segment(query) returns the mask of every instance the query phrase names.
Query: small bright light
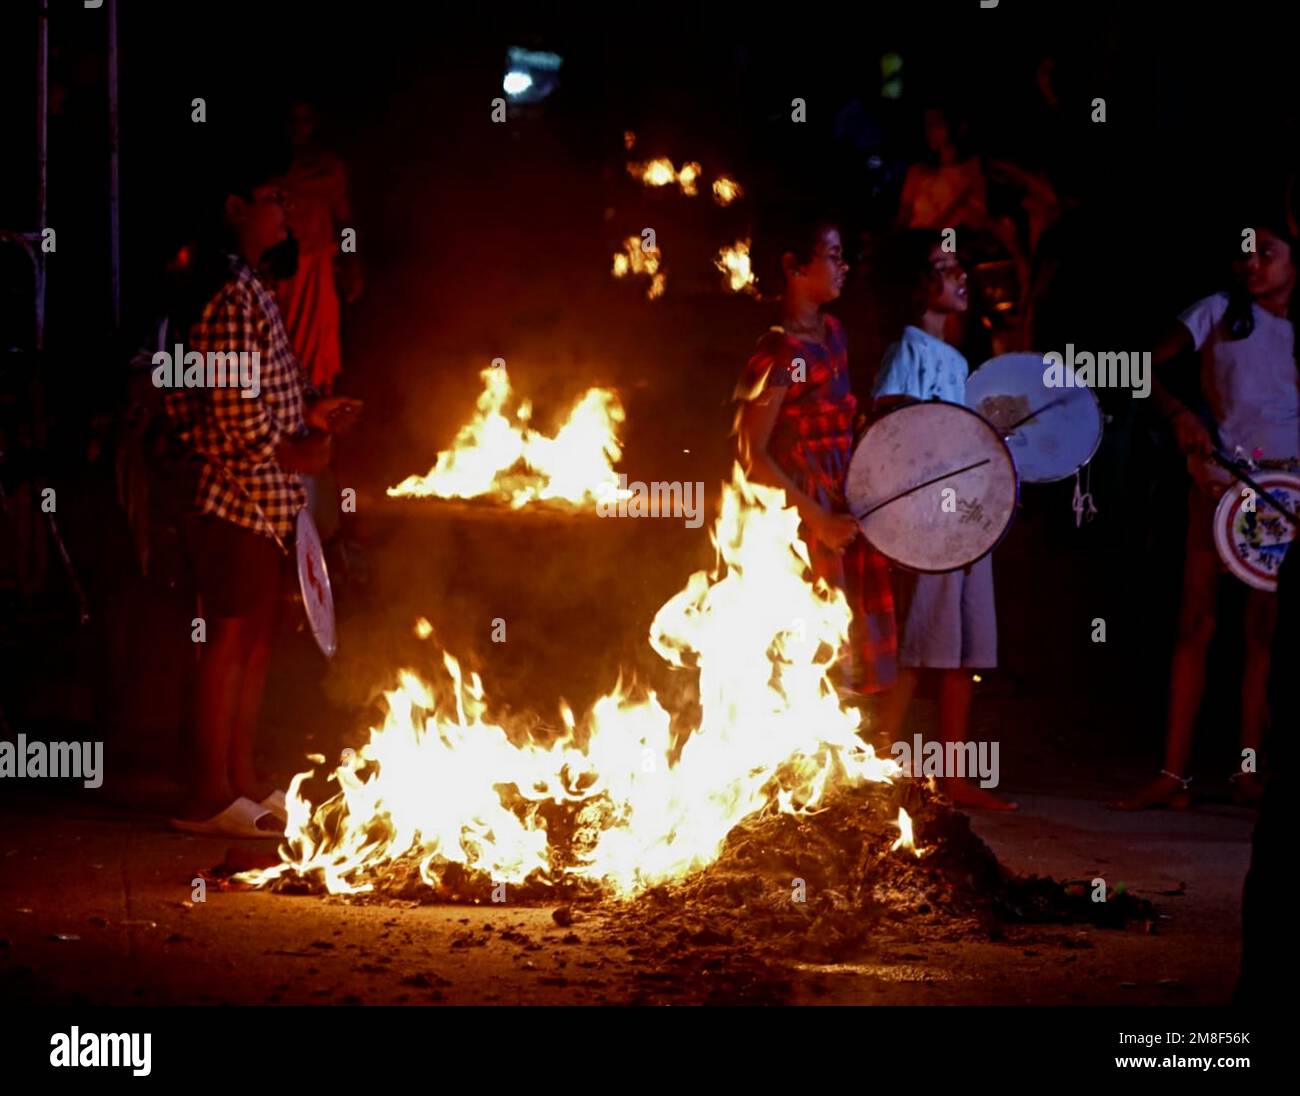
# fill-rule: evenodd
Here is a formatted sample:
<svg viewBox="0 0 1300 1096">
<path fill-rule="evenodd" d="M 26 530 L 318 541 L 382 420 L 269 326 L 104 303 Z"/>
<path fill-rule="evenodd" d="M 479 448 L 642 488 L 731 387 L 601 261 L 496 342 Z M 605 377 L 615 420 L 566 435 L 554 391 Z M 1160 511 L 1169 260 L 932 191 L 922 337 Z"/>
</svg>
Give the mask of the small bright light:
<svg viewBox="0 0 1300 1096">
<path fill-rule="evenodd" d="M 973 680 L 976 684 L 982 682 L 982 677 L 978 674 L 973 674 Z"/>
<path fill-rule="evenodd" d="M 528 73 L 515 71 L 511 71 L 506 74 L 503 80 L 503 88 L 509 95 L 519 95 L 533 85 L 533 79 Z"/>
</svg>

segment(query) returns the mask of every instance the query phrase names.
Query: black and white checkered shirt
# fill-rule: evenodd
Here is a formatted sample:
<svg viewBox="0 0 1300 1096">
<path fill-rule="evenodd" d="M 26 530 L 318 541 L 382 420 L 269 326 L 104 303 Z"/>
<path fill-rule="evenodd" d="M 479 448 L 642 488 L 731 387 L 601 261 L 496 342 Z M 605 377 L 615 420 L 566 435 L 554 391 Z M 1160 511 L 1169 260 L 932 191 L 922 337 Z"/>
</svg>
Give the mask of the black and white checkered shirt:
<svg viewBox="0 0 1300 1096">
<path fill-rule="evenodd" d="M 182 439 L 202 461 L 195 502 L 198 510 L 268 536 L 271 530 L 283 540 L 292 533 L 297 513 L 307 502 L 300 475 L 281 468 L 274 455 L 279 442 L 305 433 L 304 400 L 309 385 L 293 353 L 275 300 L 244 260 L 230 256 L 230 276 L 206 306 L 191 330 L 187 351 L 260 353 L 260 393 L 247 399 L 239 387 L 180 388 L 167 394 L 165 403 Z"/>
</svg>

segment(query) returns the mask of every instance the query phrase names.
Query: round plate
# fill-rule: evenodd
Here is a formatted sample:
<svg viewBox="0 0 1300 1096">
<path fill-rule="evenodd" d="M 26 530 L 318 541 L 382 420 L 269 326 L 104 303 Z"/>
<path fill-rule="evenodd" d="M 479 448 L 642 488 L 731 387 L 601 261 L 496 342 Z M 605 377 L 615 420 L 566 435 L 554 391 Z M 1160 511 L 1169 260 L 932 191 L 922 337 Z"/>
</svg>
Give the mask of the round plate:
<svg viewBox="0 0 1300 1096">
<path fill-rule="evenodd" d="M 1095 395 L 1090 387 L 1048 387 L 1043 380 L 1046 367 L 1041 354 L 1016 352 L 989 359 L 967 378 L 966 403 L 1005 435 L 1022 481 L 1046 484 L 1068 478 L 1093 457 L 1102 439 L 1103 415 Z M 1062 366 L 1064 379 L 1072 382 L 1074 374 L 1068 366 Z M 1032 414 L 1031 418 L 1007 433 L 1008 428 Z"/>
<path fill-rule="evenodd" d="M 295 545 L 299 583 L 305 611 L 313 634 L 319 647 L 327 657 L 332 657 L 337 648 L 334 607 L 331 586 L 321 541 L 309 509 L 304 507 L 297 515 Z"/>
<path fill-rule="evenodd" d="M 1251 490 L 1243 485 L 1233 485 L 1220 499 L 1214 515 L 1214 541 L 1220 557 L 1230 572 L 1253 588 L 1273 592 L 1277 587 L 1277 575 L 1296 530 L 1286 518 L 1266 502 L 1255 497 L 1252 511 L 1243 508 Z M 1277 471 L 1260 471 L 1251 476 L 1261 488 L 1294 513 L 1300 512 L 1300 475 Z"/>
<path fill-rule="evenodd" d="M 940 573 L 967 567 L 989 553 L 1004 536 L 1013 519 L 1018 498 L 1018 479 L 1015 465 L 1005 442 L 982 417 L 959 404 L 934 401 L 901 405 L 870 424 L 852 456 L 846 479 L 846 498 L 869 543 L 892 561 L 917 572 Z"/>
</svg>

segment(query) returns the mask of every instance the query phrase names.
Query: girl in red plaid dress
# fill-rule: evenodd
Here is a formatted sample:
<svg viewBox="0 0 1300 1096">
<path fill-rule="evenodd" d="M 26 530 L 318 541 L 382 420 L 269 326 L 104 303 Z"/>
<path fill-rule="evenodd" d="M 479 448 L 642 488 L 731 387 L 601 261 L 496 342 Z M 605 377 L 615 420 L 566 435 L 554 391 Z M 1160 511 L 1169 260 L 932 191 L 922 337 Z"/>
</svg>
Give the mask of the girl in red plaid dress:
<svg viewBox="0 0 1300 1096">
<path fill-rule="evenodd" d="M 784 284 L 781 324 L 761 337 L 737 387 L 736 397 L 741 403 L 737 428 L 740 460 L 751 479 L 784 489 L 788 502 L 798 510 L 814 574 L 844 591 L 853 612 L 848 655 L 841 663 L 840 681 L 847 691 L 872 694 L 889 688 L 895 681 L 896 634 L 888 564 L 863 538 L 857 523 L 847 511 L 844 483 L 853 446 L 856 399 L 851 390 L 844 330 L 836 319 L 820 310 L 840 295 L 848 269 L 838 228 L 827 220 L 799 224 L 772 242 L 772 258 L 779 257 Z"/>
</svg>

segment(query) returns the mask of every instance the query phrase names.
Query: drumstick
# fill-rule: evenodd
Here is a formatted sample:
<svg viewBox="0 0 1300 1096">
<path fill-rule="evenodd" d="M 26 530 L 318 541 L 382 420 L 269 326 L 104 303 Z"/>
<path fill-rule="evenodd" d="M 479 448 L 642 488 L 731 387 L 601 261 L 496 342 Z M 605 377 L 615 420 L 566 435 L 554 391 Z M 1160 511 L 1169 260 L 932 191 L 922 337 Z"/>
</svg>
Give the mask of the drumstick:
<svg viewBox="0 0 1300 1096">
<path fill-rule="evenodd" d="M 953 477 L 990 463 L 993 458 L 986 458 L 961 468 L 937 476 L 908 488 L 858 514 L 853 515 L 859 522 L 863 521 L 875 511 L 923 488 Z"/>
<path fill-rule="evenodd" d="M 1004 437 L 1012 433 L 1018 428 L 1041 413 L 1065 401 L 1068 397 L 1062 396 L 1049 402 L 1012 424 L 1008 427 L 1000 430 Z"/>
<path fill-rule="evenodd" d="M 1236 463 L 1219 451 L 1213 450 L 1210 454 L 1211 459 L 1255 492 L 1257 498 L 1266 502 L 1285 517 L 1296 529 L 1300 531 L 1300 517 L 1279 502 L 1270 495 L 1248 475 L 1240 470 Z"/>
</svg>

